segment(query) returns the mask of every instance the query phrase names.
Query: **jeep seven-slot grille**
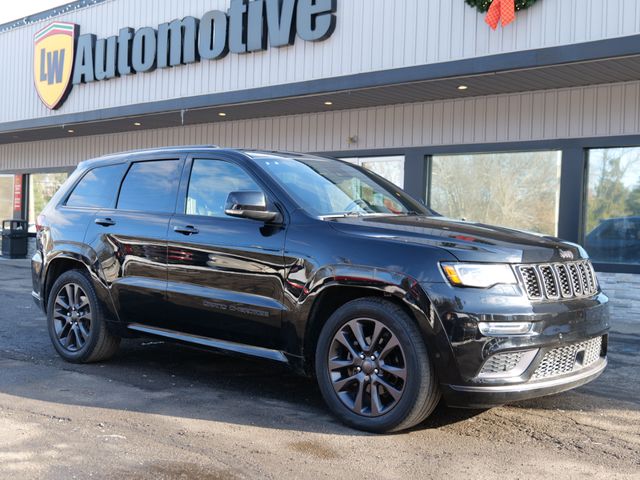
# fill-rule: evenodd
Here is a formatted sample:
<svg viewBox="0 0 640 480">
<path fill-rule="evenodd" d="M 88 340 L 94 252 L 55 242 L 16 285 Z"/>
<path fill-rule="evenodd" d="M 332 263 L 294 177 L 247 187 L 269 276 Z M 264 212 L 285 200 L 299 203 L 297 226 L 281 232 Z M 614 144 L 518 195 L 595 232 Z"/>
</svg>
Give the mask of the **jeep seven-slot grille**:
<svg viewBox="0 0 640 480">
<path fill-rule="evenodd" d="M 595 273 L 590 261 L 586 260 L 552 264 L 536 264 L 520 265 L 516 267 L 521 283 L 525 290 L 529 299 L 543 301 L 543 300 L 566 299 L 591 296 L 597 294 L 599 289 Z"/>
</svg>

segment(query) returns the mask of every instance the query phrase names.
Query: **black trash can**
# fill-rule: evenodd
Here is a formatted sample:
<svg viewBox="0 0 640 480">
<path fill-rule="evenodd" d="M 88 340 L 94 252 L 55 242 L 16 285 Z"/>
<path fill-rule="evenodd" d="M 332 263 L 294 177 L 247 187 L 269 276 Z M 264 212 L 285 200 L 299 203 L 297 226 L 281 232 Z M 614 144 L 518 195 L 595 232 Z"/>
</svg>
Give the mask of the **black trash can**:
<svg viewBox="0 0 640 480">
<path fill-rule="evenodd" d="M 2 224 L 2 255 L 9 258 L 23 258 L 27 256 L 28 242 L 28 222 L 23 220 L 5 220 Z"/>
</svg>

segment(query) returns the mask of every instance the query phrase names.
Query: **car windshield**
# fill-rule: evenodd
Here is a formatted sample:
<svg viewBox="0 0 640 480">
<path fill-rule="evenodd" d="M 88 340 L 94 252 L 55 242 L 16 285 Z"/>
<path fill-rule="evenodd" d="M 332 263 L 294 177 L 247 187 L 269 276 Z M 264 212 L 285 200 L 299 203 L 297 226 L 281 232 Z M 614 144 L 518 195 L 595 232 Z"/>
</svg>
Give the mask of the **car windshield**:
<svg viewBox="0 0 640 480">
<path fill-rule="evenodd" d="M 288 192 L 299 205 L 310 214 L 323 217 L 344 216 L 431 214 L 426 208 L 389 183 L 347 163 L 338 160 L 319 158 L 294 158 L 254 157 L 258 164 Z"/>
</svg>

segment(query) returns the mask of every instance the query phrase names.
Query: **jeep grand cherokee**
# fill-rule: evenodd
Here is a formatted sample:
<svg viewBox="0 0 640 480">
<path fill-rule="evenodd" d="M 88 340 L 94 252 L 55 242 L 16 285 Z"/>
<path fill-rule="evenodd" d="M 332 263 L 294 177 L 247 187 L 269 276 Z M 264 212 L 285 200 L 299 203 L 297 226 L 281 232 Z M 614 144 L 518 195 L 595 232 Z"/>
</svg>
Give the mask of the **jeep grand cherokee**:
<svg viewBox="0 0 640 480">
<path fill-rule="evenodd" d="M 441 217 L 378 175 L 341 161 L 302 154 L 232 150 L 209 147 L 180 147 L 118 154 L 81 163 L 37 220 L 37 251 L 32 261 L 34 298 L 46 314 L 52 344 L 65 361 L 98 362 L 114 354 L 122 337 L 150 335 L 217 350 L 287 364 L 299 372 L 315 376 L 327 405 L 341 420 L 356 428 L 376 432 L 398 431 L 420 423 L 432 412 L 442 395 L 449 406 L 486 407 L 567 390 L 594 380 L 606 367 L 608 319 L 607 298 L 601 291 L 586 252 L 579 246 L 550 237 Z"/>
</svg>

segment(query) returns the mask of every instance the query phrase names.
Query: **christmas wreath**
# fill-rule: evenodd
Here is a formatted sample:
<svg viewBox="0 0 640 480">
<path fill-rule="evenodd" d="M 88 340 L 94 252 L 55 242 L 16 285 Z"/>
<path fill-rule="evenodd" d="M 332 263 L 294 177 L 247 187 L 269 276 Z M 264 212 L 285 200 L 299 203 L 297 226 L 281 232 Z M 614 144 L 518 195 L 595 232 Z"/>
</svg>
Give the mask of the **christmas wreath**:
<svg viewBox="0 0 640 480">
<path fill-rule="evenodd" d="M 478 9 L 479 11 L 484 13 L 488 11 L 493 0 L 465 0 L 467 4 Z M 515 0 L 515 10 L 517 11 L 525 9 L 530 7 L 535 4 L 537 0 Z"/>
</svg>

